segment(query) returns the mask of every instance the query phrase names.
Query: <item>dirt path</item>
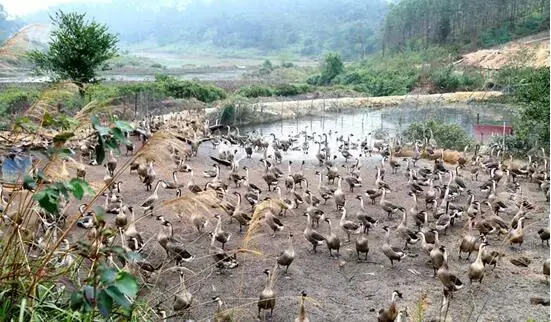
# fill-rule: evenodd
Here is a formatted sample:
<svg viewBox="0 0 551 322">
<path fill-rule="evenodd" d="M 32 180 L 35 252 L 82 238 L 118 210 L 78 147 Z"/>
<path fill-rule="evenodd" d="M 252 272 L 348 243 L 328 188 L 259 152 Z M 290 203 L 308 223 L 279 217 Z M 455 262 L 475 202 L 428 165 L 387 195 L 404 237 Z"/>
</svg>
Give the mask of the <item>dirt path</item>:
<svg viewBox="0 0 551 322">
<path fill-rule="evenodd" d="M 181 219 L 174 213 L 162 213 L 175 227 L 175 235 L 184 240 L 189 251 L 198 257 L 193 262 L 184 265 L 196 273 L 186 275 L 187 288 L 194 293 L 196 303 L 189 316 L 198 321 L 207 321 L 212 318 L 217 306 L 209 302 L 213 295 L 220 295 L 229 308 L 240 308 L 234 313 L 238 321 L 252 321 L 256 320 L 257 300 L 265 282 L 263 269 L 274 267 L 276 255 L 288 245 L 288 233 L 293 232 L 296 258 L 286 275 L 279 271 L 275 285 L 278 295 L 273 321 L 293 321 L 298 311 L 301 291 L 306 291 L 313 300 L 306 303 L 311 321 L 375 321 L 380 308 L 388 308 L 392 290 L 400 290 L 404 298 L 398 302 L 399 310 L 407 308 L 411 321 L 418 321 L 420 302 L 425 307 L 424 322 L 437 317 L 441 302 L 442 286 L 438 279 L 432 278 L 432 269 L 426 262 L 428 258 L 417 243 L 410 248 L 415 257 L 409 257 L 391 268 L 390 263 L 381 250 L 384 233 L 382 227 L 388 225 L 393 229 L 400 223 L 398 217 L 388 221 L 378 205 L 366 204 L 367 212 L 380 220 L 379 225 L 370 231 L 368 238 L 370 247 L 368 262 L 357 263 L 354 247 L 355 235 L 351 244 L 342 245 L 340 259 L 331 258 L 324 244 L 316 255 L 311 252 L 311 245 L 302 238 L 307 219 L 302 215 L 306 207 L 302 206 L 281 219 L 287 227 L 274 238 L 270 237 L 271 232 L 264 228 L 250 240 L 248 248 L 258 250 L 263 255 L 239 254 L 240 267 L 220 275 L 213 270 L 212 260 L 208 255 L 209 237 L 196 232 L 187 218 Z M 542 246 L 536 232 L 541 228 L 549 225 L 547 217 L 549 209 L 542 192 L 533 183 L 522 183 L 523 192 L 530 201 L 536 203 L 540 210 L 528 215 L 525 241 L 520 252 L 507 246 L 502 247 L 501 238 L 490 237 L 490 245 L 506 254 L 495 270 L 487 269 L 483 284 L 468 285 L 467 271 L 470 261 L 458 260 L 458 244 L 464 231 L 465 221 L 461 221 L 440 239 L 449 251 L 450 269 L 458 275 L 467 286 L 455 294 L 448 312 L 452 321 L 525 321 L 530 318 L 540 321 L 548 320 L 549 314 L 548 307 L 530 305 L 530 296 L 549 297 L 549 286 L 544 281 L 541 273 L 542 263 L 549 255 L 549 248 Z M 155 287 L 143 293 L 151 305 L 159 304 L 171 314 L 173 295 L 178 286 L 178 274 L 173 272 L 166 275 L 154 275 L 148 281 Z M 380 155 L 364 158 L 361 174 L 365 185 L 353 193 L 349 193 L 347 184 L 343 184 L 346 195 L 346 207 L 351 220 L 359 210 L 359 202 L 354 197 L 365 189 L 374 187 L 375 167 L 380 161 Z M 149 242 L 144 253 L 150 252 L 149 259 L 156 264 L 164 258 L 164 252 L 154 238 L 161 226 L 153 217 L 146 217 L 136 225 Z M 403 170 L 393 175 L 387 165 L 385 180 L 394 189 L 387 199 L 409 209 L 413 203 L 407 192 Z M 121 178 L 123 200 L 131 205 L 138 205 L 149 195 L 135 174 L 129 175 L 127 171 Z M 198 156 L 189 163 L 196 173 L 196 183 L 203 186 L 208 180 L 199 177 L 202 171 L 210 167 L 213 162 L 207 157 L 213 152 L 210 143 L 201 145 Z M 263 188 L 262 198 L 268 195 L 262 178 L 261 153 L 255 153 L 252 159 L 244 159 L 241 164 L 250 168 L 251 181 Z M 223 220 L 223 229 L 233 234 L 226 248 L 235 250 L 243 246 L 243 237 L 239 234 L 237 225 L 228 223 L 229 217 L 221 211 Z M 313 191 L 317 190 L 317 176 L 313 173 L 320 168 L 312 158 L 316 151 L 310 151 L 304 171 Z M 327 205 L 321 207 L 332 219 L 336 234 L 344 241 L 347 237 L 338 226 L 338 217 L 331 199 Z M 533 260 L 529 267 L 523 268 L 512 265 L 508 259 L 521 254 Z M 106 170 L 102 167 L 88 168 L 87 179 L 100 182 Z M 472 182 L 465 171 L 465 179 L 469 188 L 476 193 L 477 200 L 483 199 L 477 182 Z M 157 178 L 170 178 L 171 168 L 157 169 Z M 214 228 L 215 221 L 213 216 L 217 209 L 204 213 L 209 219 L 209 230 Z M 167 200 L 174 197 L 174 190 L 160 191 L 160 199 Z M 455 203 L 466 204 L 468 199 L 464 193 Z M 402 244 L 393 231 L 392 245 Z M 221 178 L 226 181 L 229 169 L 222 169 Z M 327 224 L 321 224 L 319 231 L 325 234 L 328 230 Z M 419 166 L 433 167 L 428 161 L 420 161 Z M 188 175 L 180 175 L 180 180 L 187 183 Z M 73 237 L 78 238 L 84 231 L 78 230 Z M 339 154 L 338 165 L 345 163 Z M 488 175 L 482 174 L 480 181 L 486 180 Z M 232 183 L 228 197 L 235 190 Z M 505 215 L 505 220 L 509 221 L 513 215 Z M 281 170 L 286 171 L 286 166 L 280 165 Z M 410 218 L 409 227 L 415 226 Z M 243 187 L 237 191 L 245 192 Z"/>
</svg>

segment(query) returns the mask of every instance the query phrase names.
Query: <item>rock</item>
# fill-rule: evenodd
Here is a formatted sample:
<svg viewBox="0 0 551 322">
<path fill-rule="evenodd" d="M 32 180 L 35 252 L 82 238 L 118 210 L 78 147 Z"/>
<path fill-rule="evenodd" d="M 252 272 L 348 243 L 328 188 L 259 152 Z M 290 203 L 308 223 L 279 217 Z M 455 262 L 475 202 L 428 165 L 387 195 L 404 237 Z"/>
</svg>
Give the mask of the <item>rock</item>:
<svg viewBox="0 0 551 322">
<path fill-rule="evenodd" d="M 516 266 L 527 267 L 531 262 L 531 260 L 529 258 L 522 256 L 518 257 L 509 259 L 511 263 Z"/>
</svg>

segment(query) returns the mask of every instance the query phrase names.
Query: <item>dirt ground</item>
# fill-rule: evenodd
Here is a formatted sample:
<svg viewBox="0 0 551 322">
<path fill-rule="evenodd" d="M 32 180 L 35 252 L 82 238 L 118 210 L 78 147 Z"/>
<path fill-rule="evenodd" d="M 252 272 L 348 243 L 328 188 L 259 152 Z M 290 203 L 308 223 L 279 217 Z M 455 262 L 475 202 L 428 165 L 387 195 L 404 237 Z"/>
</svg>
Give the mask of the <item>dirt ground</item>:
<svg viewBox="0 0 551 322">
<path fill-rule="evenodd" d="M 217 307 L 210 299 L 218 294 L 229 308 L 236 308 L 235 317 L 240 321 L 255 321 L 257 313 L 257 299 L 265 284 L 264 268 L 274 268 L 276 256 L 288 246 L 288 233 L 293 232 L 296 257 L 287 275 L 279 270 L 275 284 L 278 297 L 272 321 L 293 321 L 298 314 L 301 291 L 306 291 L 311 300 L 306 305 L 311 321 L 375 321 L 381 308 L 388 308 L 393 289 L 403 293 L 403 299 L 398 299 L 398 310 L 408 309 L 409 321 L 419 321 L 420 307 L 425 309 L 423 322 L 438 317 L 442 294 L 442 286 L 427 263 L 428 257 L 422 251 L 419 243 L 410 247 L 413 255 L 396 264 L 393 269 L 381 250 L 384 234 L 382 227 L 387 225 L 394 229 L 400 222 L 398 215 L 388 222 L 379 205 L 366 202 L 367 212 L 381 221 L 368 235 L 370 249 L 367 262 L 357 262 L 354 243 L 357 236 L 352 235 L 352 243 L 341 245 L 341 258 L 331 258 L 325 245 L 319 247 L 317 255 L 311 252 L 311 245 L 302 237 L 306 225 L 305 204 L 281 219 L 286 227 L 272 239 L 270 230 L 264 229 L 249 242 L 248 248 L 260 251 L 263 255 L 238 253 L 239 267 L 218 275 L 208 254 L 210 239 L 207 234 L 200 235 L 185 218 L 181 220 L 175 213 L 162 213 L 174 225 L 176 237 L 184 240 L 187 248 L 196 258 L 193 262 L 183 264 L 196 274 L 186 274 L 186 285 L 195 297 L 194 308 L 184 317 L 176 317 L 174 321 L 189 319 L 205 321 L 211 320 Z M 543 194 L 534 183 L 522 182 L 522 191 L 526 198 L 537 205 L 539 209 L 529 214 L 525 231 L 525 241 L 520 252 L 502 244 L 502 240 L 490 237 L 491 248 L 506 253 L 494 270 L 486 267 L 486 275 L 482 284 L 469 285 L 467 274 L 468 266 L 477 256 L 471 256 L 471 261 L 458 259 L 458 251 L 466 220 L 458 222 L 441 240 L 449 251 L 450 268 L 467 285 L 455 294 L 449 309 L 449 321 L 525 321 L 531 318 L 537 321 L 548 321 L 549 307 L 530 304 L 530 296 L 549 298 L 549 287 L 542 275 L 542 263 L 549 255 L 549 247 L 541 245 L 537 231 L 548 225 L 549 208 Z M 166 310 L 168 315 L 172 315 L 173 294 L 179 289 L 179 277 L 175 271 L 151 276 L 148 281 L 153 288 L 142 290 L 143 299 Z M 351 193 L 343 182 L 349 219 L 354 219 L 359 207 L 359 201 L 353 197 L 375 186 L 375 165 L 380 163 L 381 156 L 374 153 L 372 157 L 363 157 L 361 172 L 363 187 Z M 144 252 L 150 261 L 157 263 L 165 258 L 164 252 L 156 240 L 156 235 L 161 226 L 153 217 L 146 217 L 137 223 L 137 227 L 148 242 Z M 387 163 L 385 181 L 394 189 L 387 197 L 391 201 L 409 209 L 413 202 L 407 191 L 403 169 L 396 174 L 392 174 Z M 152 193 L 147 192 L 135 173 L 131 175 L 126 171 L 121 177 L 124 202 L 136 207 Z M 311 153 L 306 156 L 299 152 L 284 153 L 283 164 L 278 166 L 285 172 L 288 158 L 299 160 L 306 157 L 305 173 L 313 191 L 317 190 L 317 176 L 313 173 L 319 169 L 312 146 Z M 208 180 L 201 177 L 201 172 L 213 165 L 208 156 L 215 153 L 210 143 L 201 144 L 199 155 L 188 162 L 195 172 L 195 182 L 203 186 Z M 240 165 L 250 167 L 251 182 L 263 188 L 261 198 L 267 196 L 265 183 L 262 179 L 263 168 L 259 160 L 263 155 L 256 151 L 251 159 L 244 159 Z M 243 247 L 243 238 L 236 223 L 228 224 L 229 217 L 221 210 L 223 229 L 233 234 L 225 249 L 233 250 Z M 334 230 L 344 243 L 346 236 L 339 226 L 334 204 L 332 199 L 322 208 L 333 220 Z M 464 178 L 478 200 L 484 199 L 478 186 L 488 178 L 486 174 L 481 175 L 478 182 L 472 182 L 466 171 Z M 105 173 L 105 168 L 88 166 L 87 179 L 100 182 Z M 521 254 L 533 260 L 529 267 L 516 267 L 508 259 Z M 160 190 L 160 200 L 174 199 L 174 190 Z M 216 222 L 213 216 L 217 209 L 204 214 L 209 218 L 208 230 L 213 230 Z M 157 169 L 157 177 L 170 179 L 171 169 Z M 391 244 L 398 246 L 403 244 L 393 230 Z M 455 203 L 467 205 L 467 197 L 464 193 Z M 221 178 L 226 181 L 230 169 L 222 168 Z M 328 226 L 324 222 L 317 231 L 328 234 Z M 181 173 L 178 179 L 187 184 L 189 175 Z M 431 162 L 422 160 L 417 165 L 432 167 Z M 409 219 L 409 226 L 414 228 L 414 219 Z M 339 153 L 338 164 L 345 164 Z M 232 183 L 228 196 L 236 189 Z M 72 238 L 85 232 L 79 229 Z M 513 215 L 504 215 L 507 223 Z M 422 199 L 419 204 L 422 209 L 425 203 Z M 351 151 L 356 157 L 359 151 Z M 121 155 L 119 163 L 126 159 Z M 143 211 L 137 210 L 138 218 Z M 504 191 L 500 185 L 497 192 Z"/>
</svg>

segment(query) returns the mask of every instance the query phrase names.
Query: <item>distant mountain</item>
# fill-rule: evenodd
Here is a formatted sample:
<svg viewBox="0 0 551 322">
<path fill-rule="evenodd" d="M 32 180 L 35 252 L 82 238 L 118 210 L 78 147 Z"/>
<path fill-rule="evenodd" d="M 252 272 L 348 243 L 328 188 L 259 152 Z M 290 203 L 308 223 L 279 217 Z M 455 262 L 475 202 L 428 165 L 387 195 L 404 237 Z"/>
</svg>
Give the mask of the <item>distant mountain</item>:
<svg viewBox="0 0 551 322">
<path fill-rule="evenodd" d="M 74 3 L 60 5 L 50 8 L 50 12 L 57 10 L 85 12 L 98 21 L 105 23 L 115 32 L 119 34 L 123 45 L 131 48 L 152 49 L 177 52 L 194 50 L 217 51 L 224 52 L 253 50 L 260 54 L 284 52 L 304 56 L 318 56 L 327 51 L 337 51 L 349 59 L 360 58 L 379 49 L 380 29 L 388 8 L 388 2 L 384 0 L 254 0 L 199 0 L 195 1 L 113 0 L 105 3 Z M 44 11 L 24 18 L 26 22 L 48 22 L 48 13 Z"/>
</svg>

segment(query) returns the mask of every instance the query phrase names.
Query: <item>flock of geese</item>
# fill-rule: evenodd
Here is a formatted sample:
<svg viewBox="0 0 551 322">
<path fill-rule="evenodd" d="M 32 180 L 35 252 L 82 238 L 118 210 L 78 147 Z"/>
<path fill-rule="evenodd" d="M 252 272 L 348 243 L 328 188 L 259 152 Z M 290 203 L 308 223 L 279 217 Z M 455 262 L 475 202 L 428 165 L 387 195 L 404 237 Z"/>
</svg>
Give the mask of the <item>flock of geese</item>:
<svg viewBox="0 0 551 322">
<path fill-rule="evenodd" d="M 311 249 L 310 256 L 316 256 L 325 246 L 330 257 L 341 257 L 341 247 L 349 242 L 354 247 L 358 262 L 367 261 L 370 253 L 381 252 L 387 259 L 391 269 L 414 256 L 424 256 L 435 277 L 441 282 L 443 291 L 442 312 L 447 312 L 447 306 L 454 293 L 466 287 L 464 281 L 483 283 L 487 266 L 496 266 L 503 254 L 498 247 L 504 241 L 521 252 L 525 235 L 525 224 L 529 219 L 542 228 L 537 233 L 548 246 L 550 235 L 546 215 L 522 194 L 523 189 L 540 189 L 549 201 L 549 175 L 548 158 L 545 154 L 529 156 L 529 161 L 522 163 L 505 158 L 496 146 L 482 155 L 477 148 L 472 156 L 464 152 L 455 165 L 445 164 L 442 152 L 426 138 L 412 144 L 413 156 L 401 157 L 402 146 L 397 143 L 374 140 L 370 136 L 362 140 L 351 141 L 351 135 L 345 136 L 332 132 L 317 134 L 304 131 L 280 139 L 274 135 L 262 136 L 256 131 L 241 135 L 239 129 L 187 120 L 177 113 L 162 117 L 148 117 L 138 123 L 133 134 L 146 144 L 156 131 L 179 129 L 187 148 L 168 147 L 174 166 L 171 178 L 159 178 L 154 162 L 134 162 L 129 169 L 151 194 L 141 203 L 131 205 L 126 203 L 120 188 L 128 184 L 113 179 L 118 167 L 118 159 L 111 150 L 105 164 L 106 172 L 104 181 L 111 188 L 105 195 L 104 211 L 114 215 L 114 224 L 120 232 L 123 247 L 129 251 L 141 252 L 146 237 L 137 229 L 135 214 L 140 210 L 158 220 L 157 240 L 180 273 L 181 288 L 174 298 L 172 309 L 175 313 L 184 312 L 192 307 L 195 299 L 185 286 L 183 265 L 197 258 L 174 233 L 173 225 L 159 210 L 159 189 L 171 189 L 179 196 L 214 191 L 218 199 L 212 206 L 217 208 L 213 218 L 197 211 L 190 216 L 190 223 L 198 233 L 208 233 L 210 237 L 209 254 L 221 273 L 239 266 L 237 253 L 226 250 L 226 243 L 235 235 L 241 236 L 254 218 L 259 218 L 274 239 L 287 227 L 288 246 L 273 260 L 286 275 L 297 256 L 293 227 L 286 224 L 287 217 L 304 216 L 303 240 Z M 265 269 L 266 283 L 258 298 L 258 316 L 272 315 L 276 306 L 278 295 L 274 286 L 276 270 Z M 405 321 L 407 312 L 399 309 L 397 302 L 403 293 L 395 289 L 388 306 L 378 312 L 378 321 Z M 197 156 L 199 145 L 212 144 L 213 153 L 204 169 L 194 169 L 186 162 Z M 127 268 L 146 274 L 154 273 L 160 266 L 142 259 L 124 263 Z M 467 226 L 456 250 L 448 247 L 439 237 L 461 228 Z M 284 161 L 288 151 L 301 151 L 307 155 L 313 143 L 316 152 L 314 161 Z M 94 232 L 99 224 L 93 212 L 84 213 L 84 204 L 78 226 Z M 214 321 L 230 321 L 231 317 L 219 295 L 213 298 L 218 305 Z M 451 254 L 459 254 L 458 263 L 468 265 L 468 276 L 461 276 L 450 268 Z M 302 291 L 299 312 L 295 321 L 310 321 L 304 305 L 307 293 Z M 263 175 L 251 179 L 248 167 L 240 165 L 246 159 L 248 165 L 257 164 Z M 366 178 L 363 163 L 368 160 L 375 164 L 376 176 Z M 372 247 L 367 237 L 370 233 L 384 235 L 383 244 Z M 80 151 L 86 159 L 94 148 L 81 141 Z M 348 210 L 353 203 L 359 203 L 360 211 L 351 215 Z M 208 181 L 204 186 L 195 182 L 197 172 Z M 135 151 L 133 140 L 126 147 L 126 153 L 132 155 Z M 549 258 L 544 262 L 543 273 L 549 277 Z M 390 192 L 398 194 L 395 203 L 388 199 Z M 406 208 L 404 198 L 411 198 L 413 206 Z M 85 168 L 80 168 L 76 176 L 86 177 Z M 418 162 L 427 150 L 429 161 Z M 209 229 L 208 221 L 215 221 L 214 229 Z M 178 176 L 186 176 L 188 181 L 184 184 Z"/>
</svg>

